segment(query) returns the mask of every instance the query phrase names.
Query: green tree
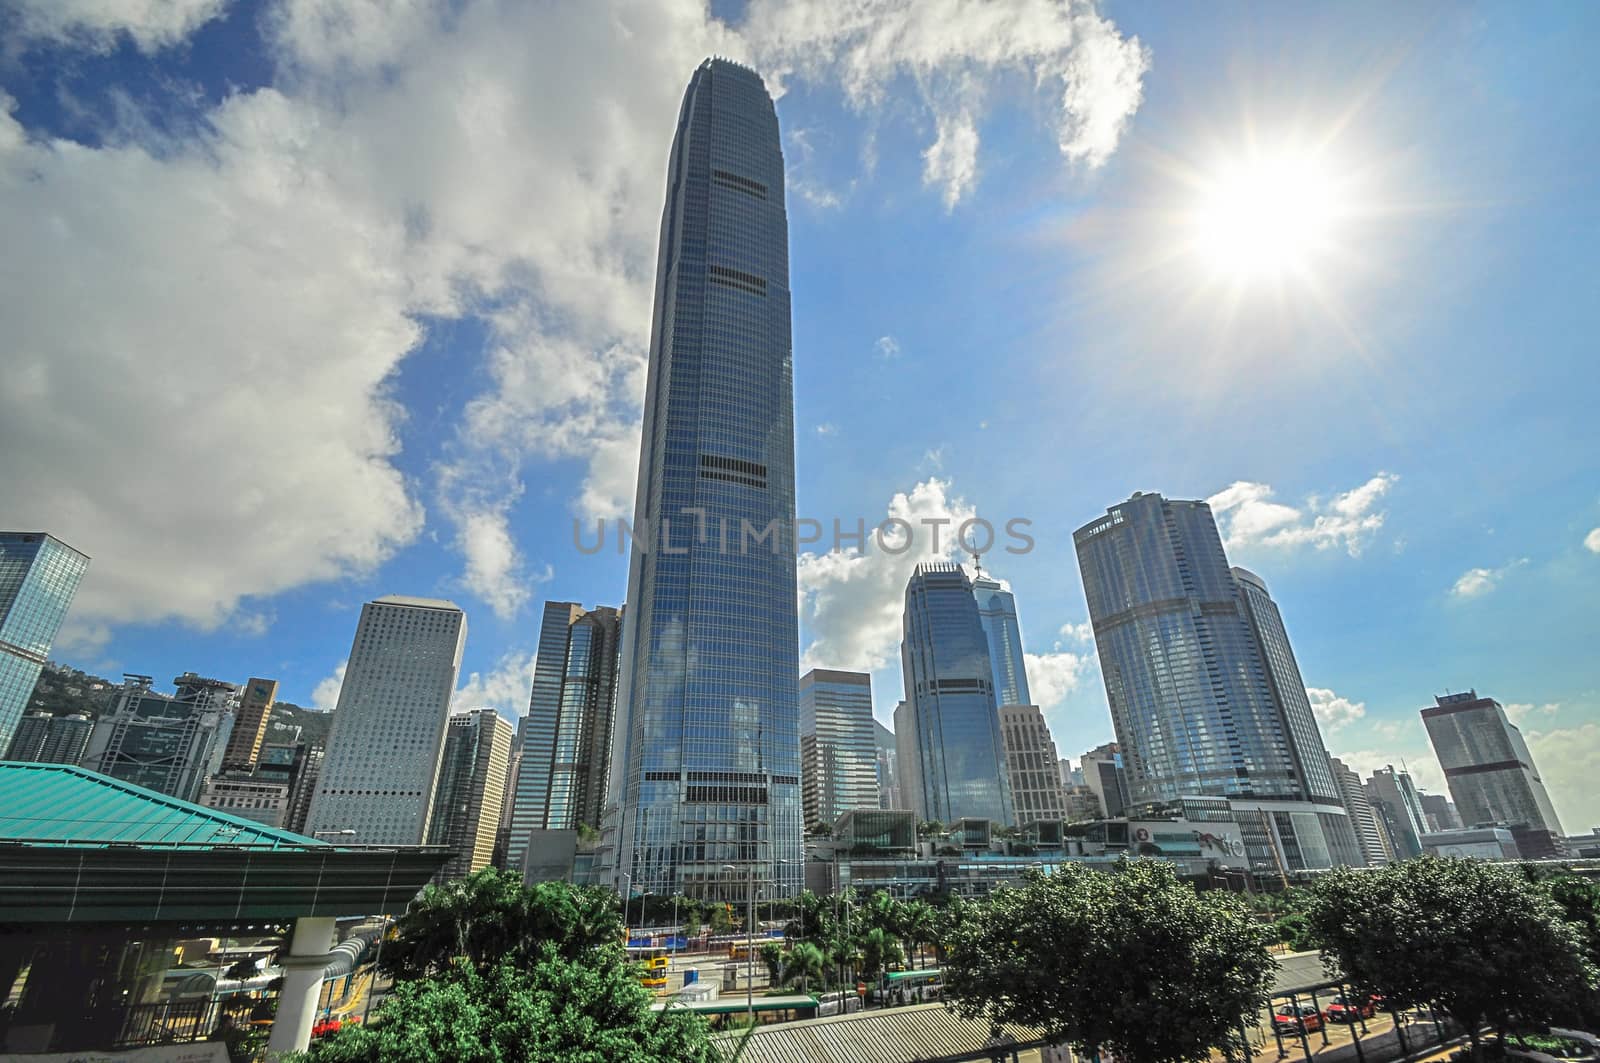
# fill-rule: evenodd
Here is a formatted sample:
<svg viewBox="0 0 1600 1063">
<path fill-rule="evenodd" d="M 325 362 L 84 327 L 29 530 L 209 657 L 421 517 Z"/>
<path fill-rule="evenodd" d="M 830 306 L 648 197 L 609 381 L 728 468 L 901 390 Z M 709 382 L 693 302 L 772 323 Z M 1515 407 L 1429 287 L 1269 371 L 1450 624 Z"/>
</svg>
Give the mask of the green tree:
<svg viewBox="0 0 1600 1063">
<path fill-rule="evenodd" d="M 457 957 L 464 957 L 474 967 L 483 968 L 507 959 L 525 963 L 548 943 L 562 956 L 572 960 L 600 945 L 619 941 L 621 929 L 612 892 L 594 887 L 572 887 L 562 882 L 526 886 L 518 874 L 489 868 L 442 885 L 428 885 L 397 922 L 395 936 L 383 949 L 382 968 L 397 978 L 417 978 L 448 968 Z"/>
<path fill-rule="evenodd" d="M 762 944 L 759 950 L 759 956 L 767 971 L 769 985 L 776 986 L 782 984 L 785 961 L 785 954 L 781 945 L 774 941 Z"/>
<path fill-rule="evenodd" d="M 1275 967 L 1265 948 L 1265 932 L 1234 897 L 1217 891 L 1199 893 L 1179 879 L 1167 861 L 1123 861 L 1112 874 L 1069 862 L 1047 877 L 1032 873 L 1020 888 L 998 889 L 984 906 L 968 906 L 953 932 L 945 972 L 946 993 L 962 1015 L 1038 1027 L 1053 1044 L 1069 1044 L 1082 1056 L 1109 1049 L 1127 1063 L 1198 1063 L 1236 1039 L 1236 1029 L 1265 1003 Z"/>
<path fill-rule="evenodd" d="M 712 906 L 710 914 L 710 925 L 713 934 L 726 934 L 731 932 L 734 924 L 730 905 L 723 903 L 719 903 Z"/>
<path fill-rule="evenodd" d="M 1584 945 L 1586 957 L 1593 968 L 1600 969 L 1600 884 L 1586 877 L 1567 873 L 1553 876 L 1545 884 L 1553 900 L 1561 907 L 1564 919 L 1577 930 Z M 1573 1020 L 1575 1024 L 1588 1029 L 1600 1028 L 1600 986 L 1583 995 L 1579 1012 Z"/>
<path fill-rule="evenodd" d="M 370 1025 L 349 1025 L 317 1043 L 299 1061 L 313 1063 L 454 1063 L 458 1061 L 516 1060 L 537 1063 L 651 1063 L 658 1061 L 709 1063 L 717 1059 L 701 1019 L 685 1012 L 649 1011 L 650 994 L 639 985 L 620 948 L 613 944 L 597 950 L 582 962 L 571 961 L 547 944 L 527 970 L 503 962 L 480 970 L 462 961 L 429 978 L 398 983 Z"/>
<path fill-rule="evenodd" d="M 916 961 L 918 948 L 931 940 L 935 923 L 935 912 L 931 905 L 919 899 L 902 903 L 898 932 L 903 942 L 908 963 L 914 967 L 921 967 Z"/>
<path fill-rule="evenodd" d="M 860 937 L 859 942 L 862 975 L 868 979 L 874 979 L 893 964 L 903 961 L 900 943 L 892 932 L 882 927 L 871 927 Z"/>
<path fill-rule="evenodd" d="M 1517 1024 L 1540 1025 L 1572 1014 L 1595 983 L 1596 971 L 1585 958 L 1579 930 L 1563 918 L 1563 910 L 1545 889 L 1508 866 L 1424 857 L 1373 870 L 1340 869 L 1317 880 L 1306 903 L 1306 917 L 1331 969 L 1335 966 L 1363 989 L 1384 994 L 1391 1006 L 1431 1005 L 1463 1024 L 1476 1046 L 1479 1029 L 1487 1024 L 1502 1033 Z"/>
<path fill-rule="evenodd" d="M 820 981 L 824 976 L 828 960 L 820 947 L 806 940 L 795 945 L 788 954 L 788 971 L 791 978 L 799 978 L 803 992 L 809 992 L 810 980 L 814 977 Z"/>
</svg>

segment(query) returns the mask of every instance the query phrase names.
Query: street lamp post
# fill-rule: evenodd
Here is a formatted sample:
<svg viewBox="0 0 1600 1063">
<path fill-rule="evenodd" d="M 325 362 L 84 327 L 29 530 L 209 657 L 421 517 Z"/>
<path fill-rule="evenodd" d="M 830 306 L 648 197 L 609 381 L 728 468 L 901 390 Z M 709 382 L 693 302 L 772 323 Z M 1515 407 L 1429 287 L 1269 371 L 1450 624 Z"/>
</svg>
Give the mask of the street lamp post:
<svg viewBox="0 0 1600 1063">
<path fill-rule="evenodd" d="M 752 860 L 749 870 L 749 886 L 747 914 L 748 926 L 746 947 L 747 959 L 747 1021 L 754 1026 L 753 1003 L 753 968 L 755 929 L 755 864 Z M 731 864 L 724 864 L 722 870 L 737 873 L 739 868 Z"/>
</svg>

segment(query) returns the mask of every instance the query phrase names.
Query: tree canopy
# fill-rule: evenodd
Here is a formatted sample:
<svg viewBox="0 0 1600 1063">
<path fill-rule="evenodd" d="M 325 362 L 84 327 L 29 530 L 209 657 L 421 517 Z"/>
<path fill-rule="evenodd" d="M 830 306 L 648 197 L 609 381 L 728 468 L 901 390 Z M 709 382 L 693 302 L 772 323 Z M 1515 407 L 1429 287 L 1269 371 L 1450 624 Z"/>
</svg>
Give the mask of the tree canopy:
<svg viewBox="0 0 1600 1063">
<path fill-rule="evenodd" d="M 425 979 L 398 982 L 371 1025 L 350 1025 L 314 1044 L 305 1059 L 313 1063 L 449 1063 L 513 1059 L 530 1063 L 711 1063 L 717 1058 L 700 1017 L 683 1012 L 649 1011 L 650 994 L 639 985 L 617 944 L 603 947 L 581 963 L 566 959 L 551 945 L 544 946 L 538 959 L 525 969 L 505 961 L 480 969 L 465 961 Z"/>
<path fill-rule="evenodd" d="M 615 895 L 608 890 L 556 882 L 525 886 L 519 874 L 488 868 L 442 885 L 428 885 L 397 923 L 396 938 L 384 945 L 382 968 L 397 978 L 416 978 L 447 969 L 459 956 L 480 969 L 508 959 L 514 962 L 532 961 L 548 944 L 563 958 L 574 959 L 603 944 L 619 942 L 621 933 Z"/>
<path fill-rule="evenodd" d="M 1511 866 L 1423 857 L 1377 869 L 1333 871 L 1319 879 L 1310 890 L 1304 911 L 1312 932 L 1322 945 L 1326 962 L 1366 990 L 1383 994 L 1394 1007 L 1431 1005 L 1451 1015 L 1473 1035 L 1486 1024 L 1502 1032 L 1519 1024 L 1540 1025 L 1575 1015 L 1597 974 L 1584 955 L 1582 935 L 1547 890 Z"/>
<path fill-rule="evenodd" d="M 1054 1044 L 1069 1044 L 1082 1055 L 1109 1049 L 1129 1063 L 1198 1063 L 1236 1038 L 1236 1029 L 1265 1003 L 1275 965 L 1266 951 L 1266 935 L 1236 899 L 1219 892 L 1196 893 L 1165 861 L 1125 860 L 1114 874 L 1074 864 L 1059 865 L 1048 878 L 1034 873 L 1021 888 L 996 890 L 986 905 L 966 905 L 952 931 L 945 967 L 946 995 L 963 1015 L 1042 1028 Z"/>
</svg>

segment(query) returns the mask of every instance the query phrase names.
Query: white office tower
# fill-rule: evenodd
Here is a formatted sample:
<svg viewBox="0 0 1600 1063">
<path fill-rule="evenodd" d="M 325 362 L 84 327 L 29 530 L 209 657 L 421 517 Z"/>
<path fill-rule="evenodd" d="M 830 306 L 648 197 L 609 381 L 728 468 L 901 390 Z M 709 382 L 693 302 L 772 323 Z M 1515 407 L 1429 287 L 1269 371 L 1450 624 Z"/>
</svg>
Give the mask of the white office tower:
<svg viewBox="0 0 1600 1063">
<path fill-rule="evenodd" d="M 449 601 L 388 595 L 364 605 L 336 706 L 326 754 L 304 831 L 343 844 L 419 845 L 427 836 L 450 707 L 464 646 L 467 622 L 461 610 Z"/>
</svg>

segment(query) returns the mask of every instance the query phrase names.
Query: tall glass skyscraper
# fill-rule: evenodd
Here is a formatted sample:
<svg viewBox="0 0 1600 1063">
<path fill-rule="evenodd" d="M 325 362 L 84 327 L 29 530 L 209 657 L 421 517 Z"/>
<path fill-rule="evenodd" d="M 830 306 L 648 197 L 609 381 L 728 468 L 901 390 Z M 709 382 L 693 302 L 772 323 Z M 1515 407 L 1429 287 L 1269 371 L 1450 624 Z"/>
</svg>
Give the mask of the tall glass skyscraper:
<svg viewBox="0 0 1600 1063">
<path fill-rule="evenodd" d="M 982 574 L 981 569 L 972 583 L 974 597 L 978 605 L 979 616 L 987 638 L 991 663 L 995 677 L 996 700 L 998 705 L 1032 705 L 1025 668 L 1023 650 L 1014 596 L 998 582 Z"/>
<path fill-rule="evenodd" d="M 901 651 L 905 700 L 897 710 L 895 724 L 903 792 L 921 818 L 948 823 L 960 817 L 982 817 L 1004 825 L 1014 824 L 1014 810 L 997 708 L 988 644 L 968 577 L 959 565 L 943 562 L 918 564 L 906 588 Z"/>
<path fill-rule="evenodd" d="M 581 826 L 599 828 L 606 801 L 615 710 L 622 610 L 603 606 L 590 611 L 572 602 L 546 602 L 528 712 L 519 725 L 522 737 L 506 844 L 506 867 L 522 869 L 530 830 L 574 830 Z"/>
<path fill-rule="evenodd" d="M 815 668 L 800 678 L 801 743 L 803 802 L 808 825 L 820 823 L 831 828 L 839 814 L 855 809 L 879 807 L 880 797 L 876 741 L 869 674 Z"/>
<path fill-rule="evenodd" d="M 1233 567 L 1232 572 L 1264 659 L 1269 685 L 1279 706 L 1305 794 L 1311 799 L 1339 803 L 1343 798 L 1332 773 L 1327 753 L 1279 610 L 1261 577 L 1243 568 Z"/>
<path fill-rule="evenodd" d="M 1168 499 L 1140 492 L 1073 534 L 1109 702 L 1133 802 L 1170 802 L 1185 796 L 1228 797 L 1257 867 L 1315 868 L 1363 863 L 1276 608 L 1258 577 L 1230 568 L 1208 504 Z"/>
<path fill-rule="evenodd" d="M 758 74 L 736 63 L 708 59 L 694 72 L 682 105 L 670 160 L 661 233 L 623 646 L 623 671 L 612 790 L 619 802 L 616 873 L 629 892 L 745 898 L 749 875 L 779 882 L 784 893 L 798 892 L 803 823 L 800 788 L 791 336 L 783 157 L 775 108 Z"/>
<path fill-rule="evenodd" d="M 90 558 L 45 532 L 0 532 L 0 750 L 6 749 L 38 681 L 43 666 Z"/>
</svg>

